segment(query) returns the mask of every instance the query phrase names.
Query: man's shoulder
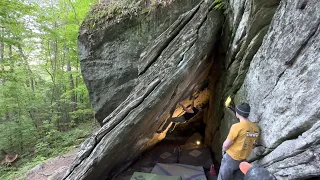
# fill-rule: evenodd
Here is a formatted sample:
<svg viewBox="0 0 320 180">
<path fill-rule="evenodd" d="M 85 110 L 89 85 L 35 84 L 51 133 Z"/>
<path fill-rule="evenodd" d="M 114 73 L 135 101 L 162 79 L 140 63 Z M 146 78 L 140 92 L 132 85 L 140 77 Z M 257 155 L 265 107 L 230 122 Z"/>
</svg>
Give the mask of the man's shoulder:
<svg viewBox="0 0 320 180">
<path fill-rule="evenodd" d="M 237 127 L 241 128 L 246 129 L 249 127 L 256 129 L 260 129 L 257 124 L 254 123 L 249 121 L 250 122 L 237 123 Z"/>
<path fill-rule="evenodd" d="M 253 122 L 251 122 L 251 126 L 255 127 L 256 129 L 260 130 L 259 126 L 257 126 L 259 125 Z"/>
<path fill-rule="evenodd" d="M 234 124 L 233 123 L 232 128 L 239 128 L 243 125 L 240 124 L 240 122 Z"/>
</svg>

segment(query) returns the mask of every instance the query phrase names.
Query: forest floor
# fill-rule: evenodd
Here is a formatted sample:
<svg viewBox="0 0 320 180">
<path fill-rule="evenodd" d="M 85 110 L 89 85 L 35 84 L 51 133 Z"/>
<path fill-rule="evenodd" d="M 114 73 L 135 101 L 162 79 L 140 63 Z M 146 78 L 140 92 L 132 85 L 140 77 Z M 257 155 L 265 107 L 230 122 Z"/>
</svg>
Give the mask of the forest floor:
<svg viewBox="0 0 320 180">
<path fill-rule="evenodd" d="M 80 145 L 87 137 L 91 135 L 99 129 L 98 124 L 90 122 L 86 122 L 71 130 L 67 132 L 61 132 L 55 136 L 64 137 L 59 139 L 59 142 L 56 142 L 54 147 L 44 149 L 42 148 L 37 154 L 35 150 L 27 154 L 22 155 L 18 157 L 18 161 L 10 166 L 6 166 L 0 165 L 0 179 L 3 180 L 48 180 L 54 180 L 61 179 L 61 176 L 63 176 L 67 169 L 71 164 L 75 157 L 79 149 Z M 43 152 L 42 154 L 39 152 Z"/>
<path fill-rule="evenodd" d="M 48 180 L 46 179 L 55 180 L 62 179 L 62 178 L 70 165 L 76 156 L 77 152 L 78 152 L 78 148 L 77 148 L 63 155 L 59 156 L 47 161 L 47 162 L 38 165 L 29 171 L 25 180 Z"/>
</svg>

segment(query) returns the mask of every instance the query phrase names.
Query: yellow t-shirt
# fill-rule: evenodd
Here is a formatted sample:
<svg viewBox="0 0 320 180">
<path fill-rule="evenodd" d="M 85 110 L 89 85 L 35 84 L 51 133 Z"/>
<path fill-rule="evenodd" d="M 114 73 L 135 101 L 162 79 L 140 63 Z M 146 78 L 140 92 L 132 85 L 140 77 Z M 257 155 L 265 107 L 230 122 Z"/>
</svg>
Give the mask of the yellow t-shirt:
<svg viewBox="0 0 320 180">
<path fill-rule="evenodd" d="M 231 128 L 229 134 L 227 138 L 233 141 L 232 145 L 230 146 L 226 152 L 235 160 L 245 160 L 250 155 L 254 145 L 258 139 L 260 135 L 260 130 L 258 126 L 255 123 L 247 121 L 241 121 L 241 122 L 234 124 Z"/>
</svg>

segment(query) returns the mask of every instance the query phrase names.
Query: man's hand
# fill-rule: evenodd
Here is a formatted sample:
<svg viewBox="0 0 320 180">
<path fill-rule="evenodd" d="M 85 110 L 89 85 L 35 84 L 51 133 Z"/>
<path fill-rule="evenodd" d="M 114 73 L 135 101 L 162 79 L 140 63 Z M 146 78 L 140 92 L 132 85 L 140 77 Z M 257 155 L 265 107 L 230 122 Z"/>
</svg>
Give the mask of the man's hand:
<svg viewBox="0 0 320 180">
<path fill-rule="evenodd" d="M 222 146 L 222 156 L 225 156 L 223 155 L 227 152 L 226 151 Z"/>
<path fill-rule="evenodd" d="M 224 154 L 228 148 L 232 145 L 233 141 L 228 139 L 228 137 L 224 142 L 222 148 L 222 155 L 224 155 Z"/>
<path fill-rule="evenodd" d="M 183 109 L 184 111 L 189 113 L 193 113 L 195 112 L 191 109 L 186 108 L 180 101 L 179 104 Z"/>
</svg>

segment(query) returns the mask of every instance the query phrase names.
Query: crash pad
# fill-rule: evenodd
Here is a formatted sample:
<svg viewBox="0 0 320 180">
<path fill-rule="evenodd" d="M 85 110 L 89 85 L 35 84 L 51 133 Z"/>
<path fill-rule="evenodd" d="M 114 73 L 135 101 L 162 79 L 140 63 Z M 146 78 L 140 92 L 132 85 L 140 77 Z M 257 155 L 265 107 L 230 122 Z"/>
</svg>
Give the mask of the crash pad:
<svg viewBox="0 0 320 180">
<path fill-rule="evenodd" d="M 193 145 L 192 146 L 188 145 L 183 145 L 185 146 L 181 146 L 181 153 L 179 157 L 179 163 L 184 164 L 186 164 L 194 166 L 201 166 L 205 168 L 205 169 L 209 169 L 212 164 L 213 164 L 212 159 L 211 152 L 209 148 L 208 147 Z"/>
<path fill-rule="evenodd" d="M 132 176 L 130 180 L 181 180 L 181 177 L 179 176 L 168 176 L 153 174 L 149 173 L 135 172 Z"/>
<path fill-rule="evenodd" d="M 194 166 L 183 164 L 174 163 L 172 164 L 167 164 L 157 163 L 151 172 L 151 173 L 160 175 L 164 175 L 181 176 L 181 179 L 184 180 L 207 180 L 203 167 L 199 166 Z"/>
</svg>

